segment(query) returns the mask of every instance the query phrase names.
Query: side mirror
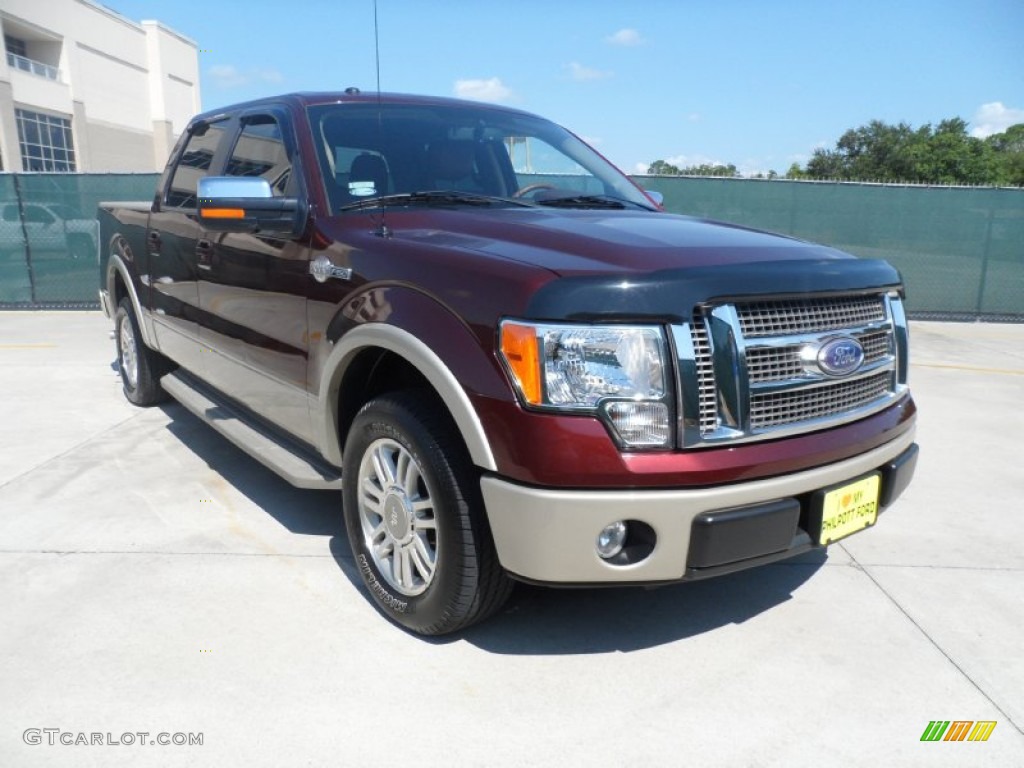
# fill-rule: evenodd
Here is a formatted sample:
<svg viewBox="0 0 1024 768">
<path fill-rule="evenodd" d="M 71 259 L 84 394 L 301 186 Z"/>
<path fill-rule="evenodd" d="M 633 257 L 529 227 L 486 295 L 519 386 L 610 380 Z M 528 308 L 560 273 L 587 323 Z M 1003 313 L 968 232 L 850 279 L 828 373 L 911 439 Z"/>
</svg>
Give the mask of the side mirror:
<svg viewBox="0 0 1024 768">
<path fill-rule="evenodd" d="M 664 195 L 660 192 L 648 189 L 644 189 L 645 194 L 656 204 L 660 207 L 663 207 L 664 199 Z"/>
<path fill-rule="evenodd" d="M 248 177 L 214 177 L 201 178 L 198 185 L 197 210 L 200 223 L 208 230 L 217 231 L 273 234 L 297 237 L 303 232 L 306 223 L 305 206 L 296 198 L 274 197 L 270 185 L 265 179 Z"/>
</svg>

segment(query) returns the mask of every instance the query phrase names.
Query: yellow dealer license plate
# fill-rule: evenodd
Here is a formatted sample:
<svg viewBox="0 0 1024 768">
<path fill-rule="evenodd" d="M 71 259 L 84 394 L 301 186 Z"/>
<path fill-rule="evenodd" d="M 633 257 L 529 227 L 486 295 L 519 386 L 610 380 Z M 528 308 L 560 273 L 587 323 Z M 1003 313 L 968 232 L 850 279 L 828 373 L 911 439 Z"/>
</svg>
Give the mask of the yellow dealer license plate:
<svg viewBox="0 0 1024 768">
<path fill-rule="evenodd" d="M 819 537 L 819 543 L 823 546 L 831 543 L 874 524 L 877 518 L 880 481 L 880 475 L 876 473 L 828 492 L 823 496 L 822 519 Z"/>
</svg>

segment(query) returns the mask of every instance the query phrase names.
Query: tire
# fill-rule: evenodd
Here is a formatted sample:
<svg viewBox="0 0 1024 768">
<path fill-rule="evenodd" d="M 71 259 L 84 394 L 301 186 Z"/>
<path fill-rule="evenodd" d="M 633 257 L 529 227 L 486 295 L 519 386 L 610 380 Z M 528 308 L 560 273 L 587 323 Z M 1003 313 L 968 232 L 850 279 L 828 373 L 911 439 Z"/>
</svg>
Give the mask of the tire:
<svg viewBox="0 0 1024 768">
<path fill-rule="evenodd" d="M 130 300 L 126 297 L 119 302 L 115 318 L 115 342 L 117 350 L 118 367 L 122 382 L 124 395 L 132 403 L 139 406 L 150 406 L 165 401 L 167 397 L 159 383 L 159 378 L 170 369 L 165 358 L 146 346 L 141 336 L 137 319 Z"/>
<path fill-rule="evenodd" d="M 487 521 L 477 475 L 454 424 L 435 399 L 425 393 L 412 391 L 381 396 L 365 404 L 354 420 L 344 447 L 346 474 L 355 481 L 343 483 L 343 510 L 348 536 L 358 570 L 375 604 L 389 619 L 420 635 L 440 635 L 460 630 L 493 614 L 504 604 L 514 585 L 499 564 Z"/>
</svg>

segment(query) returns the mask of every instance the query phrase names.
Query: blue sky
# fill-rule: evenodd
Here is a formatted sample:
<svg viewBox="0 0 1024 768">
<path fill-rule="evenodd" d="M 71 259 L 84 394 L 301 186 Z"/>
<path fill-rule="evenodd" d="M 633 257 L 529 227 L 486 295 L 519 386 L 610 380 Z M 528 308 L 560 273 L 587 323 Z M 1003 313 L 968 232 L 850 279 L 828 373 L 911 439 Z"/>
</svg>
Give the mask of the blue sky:
<svg viewBox="0 0 1024 768">
<path fill-rule="evenodd" d="M 623 169 L 633 173 L 658 158 L 682 165 L 710 162 L 734 163 L 745 173 L 786 170 L 793 161 L 804 163 L 817 146 L 831 147 L 845 130 L 875 119 L 920 125 L 959 115 L 981 136 L 1024 121 L 1024 0 L 859 0 L 842 4 L 804 0 L 644 0 L 637 2 L 582 0 L 378 0 L 382 89 L 386 91 L 463 96 L 506 103 L 554 119 L 585 138 Z M 105 0 L 105 4 L 132 20 L 157 19 L 198 42 L 200 50 L 201 93 L 204 110 L 263 95 L 300 90 L 339 90 L 351 85 L 374 89 L 373 0 Z"/>
</svg>

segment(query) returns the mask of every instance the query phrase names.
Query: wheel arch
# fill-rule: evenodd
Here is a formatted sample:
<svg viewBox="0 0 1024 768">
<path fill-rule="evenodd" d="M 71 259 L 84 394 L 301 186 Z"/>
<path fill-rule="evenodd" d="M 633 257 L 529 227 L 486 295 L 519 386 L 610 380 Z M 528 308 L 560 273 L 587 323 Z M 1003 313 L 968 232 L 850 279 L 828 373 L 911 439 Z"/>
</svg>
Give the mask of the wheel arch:
<svg viewBox="0 0 1024 768">
<path fill-rule="evenodd" d="M 157 349 L 148 314 L 144 312 L 130 271 L 118 246 L 118 238 L 112 243 L 107 265 L 106 288 L 111 299 L 112 312 L 116 312 L 116 308 L 122 298 L 127 296 L 130 300 L 137 319 L 142 340 L 149 348 Z"/>
<path fill-rule="evenodd" d="M 445 407 L 452 418 L 474 464 L 486 470 L 497 471 L 497 466 L 489 441 L 469 396 L 454 373 L 426 343 L 408 331 L 393 325 L 367 323 L 349 331 L 335 344 L 322 370 L 317 407 L 319 411 L 314 417 L 315 428 L 324 430 L 320 437 L 322 454 L 331 462 L 342 466 L 342 448 L 355 415 L 368 398 L 384 392 L 414 387 L 428 387 Z"/>
</svg>

